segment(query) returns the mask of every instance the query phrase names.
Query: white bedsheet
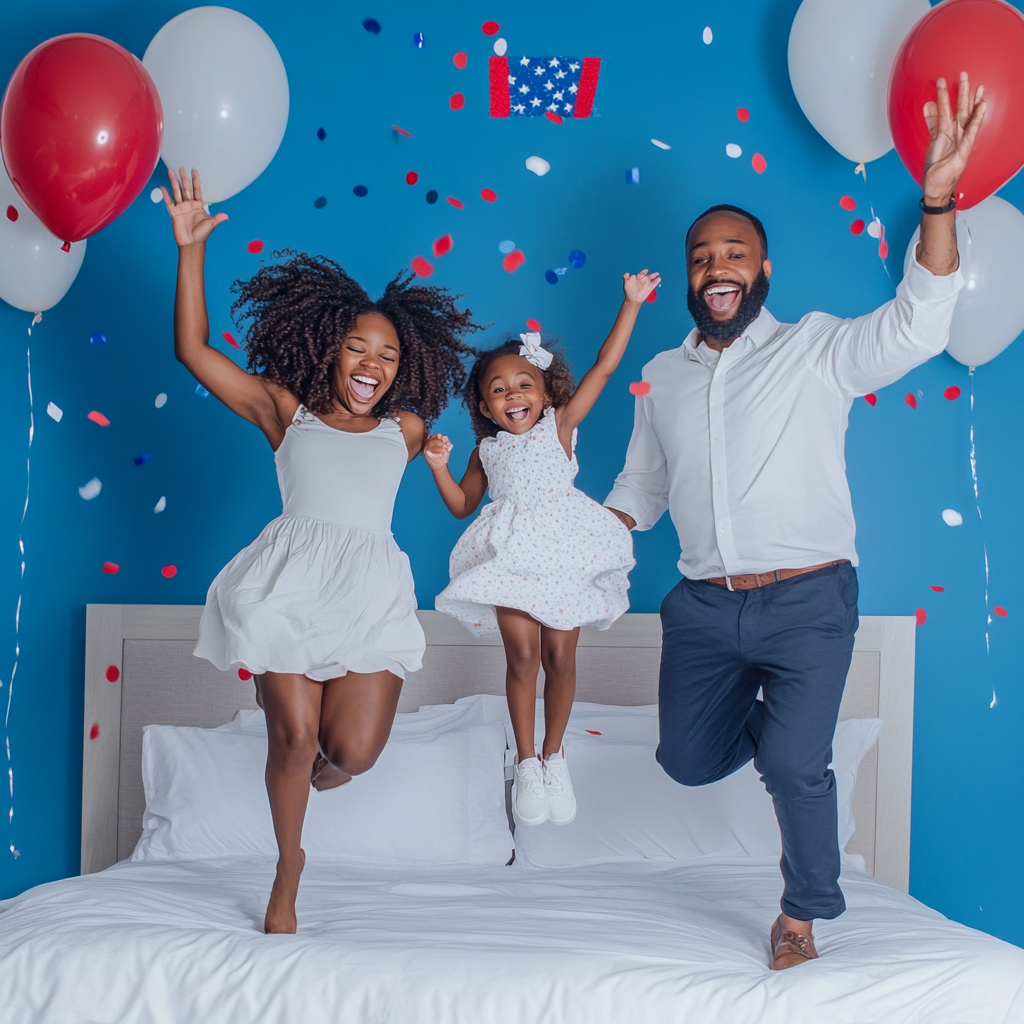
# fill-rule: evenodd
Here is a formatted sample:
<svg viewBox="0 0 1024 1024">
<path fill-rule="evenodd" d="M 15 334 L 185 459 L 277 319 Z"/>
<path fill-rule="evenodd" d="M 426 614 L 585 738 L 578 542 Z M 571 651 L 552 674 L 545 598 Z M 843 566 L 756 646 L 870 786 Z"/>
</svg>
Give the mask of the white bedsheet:
<svg viewBox="0 0 1024 1024">
<path fill-rule="evenodd" d="M 842 879 L 850 910 L 840 919 L 815 925 L 820 960 L 778 974 L 767 970 L 767 931 L 777 912 L 781 881 L 776 866 L 754 862 L 679 867 L 616 865 L 542 871 L 487 867 L 400 874 L 309 864 L 299 893 L 299 935 L 267 937 L 259 930 L 274 868 L 268 860 L 121 864 L 98 874 L 49 883 L 0 905 L 0 1018 L 4 1024 L 171 1024 L 379 1024 L 875 1024 L 1020 1024 L 1024 1019 L 1024 950 L 960 925 L 858 872 Z"/>
</svg>

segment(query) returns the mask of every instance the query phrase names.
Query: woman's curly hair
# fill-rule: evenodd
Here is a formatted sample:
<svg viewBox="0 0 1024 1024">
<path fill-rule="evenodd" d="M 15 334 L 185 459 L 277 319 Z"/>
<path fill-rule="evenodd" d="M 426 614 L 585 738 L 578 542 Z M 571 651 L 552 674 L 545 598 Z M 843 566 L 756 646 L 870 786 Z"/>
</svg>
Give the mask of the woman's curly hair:
<svg viewBox="0 0 1024 1024">
<path fill-rule="evenodd" d="M 245 341 L 249 372 L 261 373 L 292 392 L 313 414 L 329 414 L 334 402 L 333 367 L 344 338 L 351 332 L 360 313 L 379 313 L 391 321 L 400 342 L 400 356 L 395 381 L 372 410 L 374 416 L 385 418 L 405 408 L 420 415 L 428 424 L 439 416 L 452 394 L 461 391 L 467 374 L 461 357 L 475 352 L 460 339 L 481 327 L 473 322 L 470 310 L 457 310 L 454 297 L 441 288 L 416 284 L 414 276 L 402 271 L 387 286 L 377 302 L 332 259 L 284 250 L 273 254 L 275 258 L 290 257 L 286 262 L 264 266 L 249 280 L 233 282 L 232 318 L 241 331 L 249 320 Z"/>
<path fill-rule="evenodd" d="M 490 365 L 496 358 L 507 355 L 519 355 L 520 341 L 511 339 L 494 348 L 479 353 L 462 390 L 464 402 L 469 412 L 473 429 L 478 442 L 487 437 L 496 436 L 499 431 L 497 424 L 480 412 L 480 403 L 483 399 L 481 383 Z M 552 342 L 542 346 L 551 352 L 553 359 L 548 368 L 542 371 L 546 394 L 555 408 L 565 405 L 571 397 L 576 386 L 568 364 L 562 352 L 552 348 Z"/>
</svg>

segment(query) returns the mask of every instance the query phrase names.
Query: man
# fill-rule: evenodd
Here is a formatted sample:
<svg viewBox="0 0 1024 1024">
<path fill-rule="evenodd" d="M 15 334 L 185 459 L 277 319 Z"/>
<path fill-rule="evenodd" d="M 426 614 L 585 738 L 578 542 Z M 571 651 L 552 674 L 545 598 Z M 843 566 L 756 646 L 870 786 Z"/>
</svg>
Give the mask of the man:
<svg viewBox="0 0 1024 1024">
<path fill-rule="evenodd" d="M 756 217 L 733 206 L 712 207 L 687 231 L 688 305 L 697 327 L 679 348 L 658 354 L 643 370 L 651 391 L 637 400 L 634 429 L 623 470 L 605 503 L 631 529 L 650 530 L 667 508 L 680 537 L 682 579 L 662 603 L 663 643 L 660 680 L 660 762 L 672 779 L 689 786 L 723 779 L 752 758 L 773 799 L 782 837 L 783 910 L 771 929 L 772 968 L 781 970 L 817 957 L 811 933 L 813 918 L 833 919 L 846 909 L 840 886 L 835 784 L 830 765 L 832 740 L 858 625 L 855 526 L 845 469 L 844 440 L 852 399 L 886 385 L 944 349 L 961 280 L 955 230 L 955 190 L 984 117 L 983 89 L 972 96 L 967 75 L 961 74 L 955 118 L 951 115 L 946 81 L 937 82 L 937 99 L 923 108 L 931 139 L 925 162 L 920 244 L 893 301 L 853 321 L 813 312 L 794 325 L 779 324 L 763 306 L 772 269 L 763 227 Z"/>
</svg>

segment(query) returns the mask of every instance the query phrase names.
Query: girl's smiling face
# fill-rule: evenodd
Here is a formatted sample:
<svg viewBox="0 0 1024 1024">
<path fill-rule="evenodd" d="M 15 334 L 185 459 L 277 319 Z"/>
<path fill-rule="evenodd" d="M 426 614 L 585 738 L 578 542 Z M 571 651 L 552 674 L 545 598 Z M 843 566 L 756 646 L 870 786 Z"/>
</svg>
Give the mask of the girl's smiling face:
<svg viewBox="0 0 1024 1024">
<path fill-rule="evenodd" d="M 496 357 L 488 366 L 480 381 L 481 396 L 480 409 L 482 414 L 495 422 L 499 429 L 515 434 L 525 433 L 535 425 L 549 404 L 542 371 L 521 355 L 510 354 Z"/>
<path fill-rule="evenodd" d="M 368 415 L 394 382 L 399 363 L 400 348 L 397 333 L 389 320 L 379 313 L 365 313 L 359 315 L 354 326 L 342 343 L 334 367 L 334 388 L 342 405 L 355 415 Z"/>
</svg>

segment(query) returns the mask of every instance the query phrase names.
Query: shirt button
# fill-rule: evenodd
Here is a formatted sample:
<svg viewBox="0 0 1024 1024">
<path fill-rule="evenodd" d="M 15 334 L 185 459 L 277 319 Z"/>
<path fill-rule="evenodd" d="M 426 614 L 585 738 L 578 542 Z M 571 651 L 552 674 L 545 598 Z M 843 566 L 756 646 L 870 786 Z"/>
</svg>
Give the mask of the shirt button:
<svg viewBox="0 0 1024 1024">
<path fill-rule="evenodd" d="M 715 481 L 716 485 L 720 485 L 719 486 L 722 484 L 722 480 L 720 478 Z"/>
</svg>

